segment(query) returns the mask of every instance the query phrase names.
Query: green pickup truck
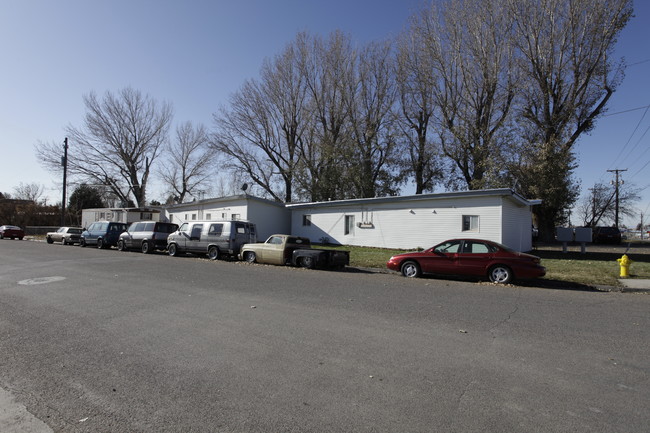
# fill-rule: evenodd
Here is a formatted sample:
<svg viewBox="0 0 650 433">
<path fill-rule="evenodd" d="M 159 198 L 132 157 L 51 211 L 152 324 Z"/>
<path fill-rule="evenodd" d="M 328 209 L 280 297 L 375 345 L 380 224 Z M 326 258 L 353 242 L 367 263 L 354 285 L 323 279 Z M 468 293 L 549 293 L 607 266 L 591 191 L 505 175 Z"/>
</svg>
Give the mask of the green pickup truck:
<svg viewBox="0 0 650 433">
<path fill-rule="evenodd" d="M 240 255 L 243 260 L 252 263 L 264 263 L 268 264 L 301 266 L 307 268 L 334 269 L 341 269 L 349 264 L 349 251 L 317 249 L 312 249 L 310 240 L 309 238 L 280 234 L 271 235 L 264 243 L 246 244 L 242 246 Z"/>
</svg>

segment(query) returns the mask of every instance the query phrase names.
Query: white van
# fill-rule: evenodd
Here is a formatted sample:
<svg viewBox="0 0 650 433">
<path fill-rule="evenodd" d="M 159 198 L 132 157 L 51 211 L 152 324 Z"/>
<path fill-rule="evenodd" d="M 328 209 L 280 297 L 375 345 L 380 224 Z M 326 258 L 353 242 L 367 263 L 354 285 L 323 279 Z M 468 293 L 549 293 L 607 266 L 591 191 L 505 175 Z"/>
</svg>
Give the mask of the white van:
<svg viewBox="0 0 650 433">
<path fill-rule="evenodd" d="M 243 244 L 257 242 L 256 229 L 255 224 L 245 221 L 190 221 L 182 224 L 178 230 L 168 236 L 167 243 L 168 252 L 170 256 L 176 256 L 183 253 L 207 254 L 210 259 L 215 260 L 223 256 L 237 257 Z"/>
</svg>

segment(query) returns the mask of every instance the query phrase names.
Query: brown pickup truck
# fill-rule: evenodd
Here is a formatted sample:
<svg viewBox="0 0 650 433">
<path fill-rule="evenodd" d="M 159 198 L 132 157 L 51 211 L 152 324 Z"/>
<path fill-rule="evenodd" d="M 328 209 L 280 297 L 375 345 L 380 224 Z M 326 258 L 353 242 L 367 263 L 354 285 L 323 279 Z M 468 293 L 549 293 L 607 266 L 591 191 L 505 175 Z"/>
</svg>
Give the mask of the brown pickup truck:
<svg viewBox="0 0 650 433">
<path fill-rule="evenodd" d="M 252 263 L 264 263 L 268 264 L 301 266 L 307 268 L 342 268 L 349 264 L 349 252 L 336 250 L 312 249 L 310 239 L 306 238 L 282 234 L 276 234 L 270 236 L 264 243 L 244 244 L 241 249 L 241 258 L 246 261 Z"/>
</svg>

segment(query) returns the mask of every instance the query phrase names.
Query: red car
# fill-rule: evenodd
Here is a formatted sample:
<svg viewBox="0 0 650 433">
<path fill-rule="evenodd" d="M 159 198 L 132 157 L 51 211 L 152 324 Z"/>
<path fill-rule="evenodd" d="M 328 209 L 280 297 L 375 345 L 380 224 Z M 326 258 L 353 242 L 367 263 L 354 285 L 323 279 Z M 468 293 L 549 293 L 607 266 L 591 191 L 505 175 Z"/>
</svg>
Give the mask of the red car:
<svg viewBox="0 0 650 433">
<path fill-rule="evenodd" d="M 17 238 L 22 240 L 25 235 L 24 230 L 19 227 L 11 225 L 2 225 L 0 228 L 0 239 L 7 238 L 13 239 Z"/>
<path fill-rule="evenodd" d="M 480 277 L 487 276 L 491 282 L 506 284 L 516 278 L 521 279 L 543 277 L 547 271 L 540 264 L 540 257 L 518 252 L 496 242 L 476 239 L 453 239 L 441 243 L 424 251 L 399 254 L 391 257 L 387 264 L 388 269 L 399 271 L 406 277 L 418 277 L 423 273 L 474 276 Z"/>
</svg>

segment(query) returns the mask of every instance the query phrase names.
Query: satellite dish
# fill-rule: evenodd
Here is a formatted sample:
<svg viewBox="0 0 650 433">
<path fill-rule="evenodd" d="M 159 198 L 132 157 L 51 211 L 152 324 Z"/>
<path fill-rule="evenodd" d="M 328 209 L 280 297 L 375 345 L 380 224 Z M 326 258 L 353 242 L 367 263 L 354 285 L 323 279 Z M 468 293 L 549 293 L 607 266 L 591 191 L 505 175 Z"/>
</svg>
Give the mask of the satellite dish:
<svg viewBox="0 0 650 433">
<path fill-rule="evenodd" d="M 244 191 L 246 191 L 248 187 L 248 184 L 246 183 L 244 183 L 241 188 Z"/>
</svg>

